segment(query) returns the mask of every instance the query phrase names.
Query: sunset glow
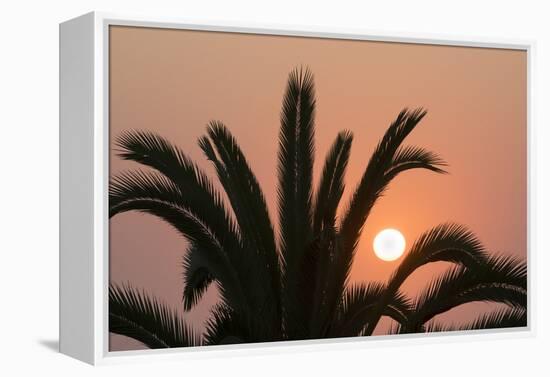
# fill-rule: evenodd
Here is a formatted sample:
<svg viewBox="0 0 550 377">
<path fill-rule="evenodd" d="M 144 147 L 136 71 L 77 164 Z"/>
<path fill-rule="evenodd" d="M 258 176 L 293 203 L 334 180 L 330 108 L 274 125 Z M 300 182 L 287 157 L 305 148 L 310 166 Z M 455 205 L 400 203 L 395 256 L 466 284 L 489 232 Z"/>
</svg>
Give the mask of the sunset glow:
<svg viewBox="0 0 550 377">
<path fill-rule="evenodd" d="M 109 33 L 109 180 L 119 177 L 117 189 L 126 192 L 127 172 L 135 172 L 137 192 L 152 182 L 140 180 L 146 174 L 164 174 L 138 160 L 120 156 L 119 136 L 140 132 L 158 135 L 179 149 L 209 180 L 225 208 L 210 212 L 211 201 L 183 201 L 204 215 L 221 233 L 223 246 L 226 232 L 245 225 L 253 236 L 262 225 L 272 250 L 280 254 L 284 229 L 299 229 L 303 236 L 292 238 L 297 251 L 304 239 L 320 239 L 308 233 L 308 229 L 324 229 L 321 208 L 326 202 L 333 226 L 339 231 L 351 208 L 356 208 L 347 224 L 353 260 L 348 270 L 350 287 L 388 282 L 406 258 L 412 260 L 411 246 L 441 224 L 459 224 L 472 233 L 491 257 L 501 255 L 523 261 L 526 257 L 527 233 L 527 54 L 521 50 L 335 39 L 118 26 L 111 26 Z M 192 250 L 191 243 L 171 223 L 151 212 L 131 210 L 109 218 L 109 283 L 123 286 L 128 283 L 164 303 L 171 312 L 179 313 L 192 330 L 203 335 L 221 296 L 217 282 L 210 273 L 198 273 L 195 288 L 188 294 L 190 310 L 181 307 L 184 285 L 182 261 Z M 314 77 L 312 148 L 306 149 L 308 170 L 310 192 L 302 196 L 310 199 L 281 219 L 280 165 L 282 117 L 290 72 L 308 68 Z M 205 147 L 217 148 L 209 122 L 221 121 L 242 151 L 265 200 L 252 201 L 248 191 L 241 197 L 260 211 L 265 222 L 245 218 L 241 224 L 223 219 L 226 208 L 229 220 L 248 214 L 237 202 L 234 208 L 211 158 L 205 154 Z M 402 110 L 424 109 L 427 113 L 402 142 L 387 150 L 379 168 L 366 170 L 381 141 Z M 430 287 L 430 283 L 453 266 L 454 262 L 426 263 L 424 259 L 398 289 L 405 297 L 416 298 Z M 503 307 L 503 303 L 470 302 L 437 315 L 436 320 L 443 325 L 466 324 Z M 275 297 L 260 290 L 267 274 L 241 264 L 247 258 L 235 258 L 235 264 L 251 292 L 250 297 Z M 424 163 L 445 171 L 415 168 L 388 180 L 387 165 L 415 155 Z M 333 156 L 332 167 L 341 169 L 340 180 L 328 185 L 325 202 L 316 200 L 328 156 Z M 111 331 L 108 350 L 121 351 L 147 348 L 142 341 Z M 468 239 L 463 233 L 454 234 L 445 229 L 426 239 L 442 238 L 441 246 Z M 395 324 L 384 316 L 371 335 L 388 334 Z M 309 227 L 304 227 L 292 214 L 310 206 L 301 218 L 313 218 Z M 351 203 L 362 181 L 368 183 L 360 192 L 373 197 Z M 239 190 L 255 191 L 246 177 Z M 334 276 L 335 269 L 329 265 L 326 270 L 310 268 Z M 153 186 L 151 194 L 173 195 Z M 370 183 L 389 183 L 382 192 Z M 305 283 L 313 282 L 314 273 L 307 271 Z M 293 224 L 281 230 L 285 220 Z M 341 152 L 330 154 L 338 144 Z M 296 261 L 296 271 L 305 270 Z M 253 270 L 254 279 L 244 275 Z M 316 309 L 306 305 L 308 314 Z"/>
</svg>

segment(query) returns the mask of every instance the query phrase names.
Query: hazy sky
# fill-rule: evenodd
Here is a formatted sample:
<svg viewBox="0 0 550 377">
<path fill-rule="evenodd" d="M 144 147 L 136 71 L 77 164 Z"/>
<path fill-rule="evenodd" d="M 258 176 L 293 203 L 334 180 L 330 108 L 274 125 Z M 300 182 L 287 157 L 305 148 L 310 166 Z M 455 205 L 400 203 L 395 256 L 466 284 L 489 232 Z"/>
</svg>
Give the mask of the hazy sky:
<svg viewBox="0 0 550 377">
<path fill-rule="evenodd" d="M 372 241 L 377 232 L 388 227 L 397 228 L 405 235 L 408 247 L 423 232 L 438 224 L 451 221 L 467 225 L 492 252 L 526 256 L 526 116 L 526 52 L 512 50 L 271 36 L 128 27 L 110 27 L 110 135 L 112 140 L 124 130 L 133 129 L 153 130 L 178 145 L 215 179 L 215 172 L 196 144 L 210 120 L 220 120 L 226 124 L 239 142 L 266 195 L 272 219 L 276 224 L 277 144 L 282 97 L 289 72 L 296 66 L 308 66 L 314 73 L 317 97 L 315 182 L 329 147 L 340 130 L 347 129 L 355 133 L 342 204 L 347 203 L 350 193 L 358 182 L 379 139 L 402 108 L 425 107 L 429 112 L 406 142 L 438 152 L 448 163 L 448 176 L 421 171 L 406 172 L 394 181 L 385 195 L 376 205 L 364 229 L 352 273 L 354 281 L 386 280 L 399 262 L 383 262 L 373 254 Z M 182 276 L 181 261 L 187 242 L 168 225 L 149 215 L 125 212 L 110 221 L 110 277 L 112 282 L 127 282 L 156 296 L 175 308 L 181 309 Z M 403 289 L 412 295 L 448 265 L 440 263 L 424 267 L 407 281 Z M 492 307 L 488 304 L 466 304 L 438 318 L 458 322 L 469 319 Z M 216 292 L 209 292 L 203 304 L 185 317 L 200 329 Z M 111 350 L 139 348 L 139 343 L 120 336 L 111 336 Z M 120 160 L 111 150 L 110 175 L 140 165 Z"/>
</svg>

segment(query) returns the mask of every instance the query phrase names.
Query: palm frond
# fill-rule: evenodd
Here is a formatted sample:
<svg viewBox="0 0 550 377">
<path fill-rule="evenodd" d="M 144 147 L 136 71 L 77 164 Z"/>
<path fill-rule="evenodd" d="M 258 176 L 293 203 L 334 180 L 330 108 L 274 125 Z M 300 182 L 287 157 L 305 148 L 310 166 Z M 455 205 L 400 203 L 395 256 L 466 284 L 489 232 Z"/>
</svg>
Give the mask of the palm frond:
<svg viewBox="0 0 550 377">
<path fill-rule="evenodd" d="M 378 308 L 372 312 L 366 334 L 369 335 L 373 332 L 381 315 L 381 310 L 384 306 L 386 301 L 396 292 L 407 278 L 420 267 L 429 263 L 441 261 L 450 262 L 459 265 L 473 267 L 486 262 L 487 258 L 487 254 L 481 243 L 473 233 L 463 226 L 456 224 L 441 224 L 422 234 L 413 244 L 403 260 L 390 278 L 388 284 L 387 293 L 382 299 Z"/>
<path fill-rule="evenodd" d="M 137 199 L 148 199 L 155 200 L 176 206 L 180 206 L 181 192 L 174 183 L 164 176 L 160 174 L 152 172 L 146 172 L 139 170 L 133 171 L 126 171 L 119 174 L 111 179 L 109 187 L 109 218 L 125 211 L 127 202 Z"/>
<path fill-rule="evenodd" d="M 330 225 L 329 222 L 321 229 L 319 234 L 309 246 L 302 260 L 302 265 L 299 273 L 298 288 L 301 293 L 299 297 L 299 302 L 301 306 L 302 304 L 304 316 L 299 318 L 306 320 L 309 325 L 305 323 L 301 328 L 305 333 L 304 338 L 320 338 L 325 337 L 329 330 L 331 323 L 336 316 L 336 311 L 341 300 L 341 297 L 344 287 L 331 285 L 332 261 L 336 253 L 338 246 L 338 242 L 337 233 L 334 225 Z"/>
<path fill-rule="evenodd" d="M 110 187 L 110 205 L 111 215 L 127 211 L 138 211 L 151 214 L 162 219 L 171 225 L 191 243 L 201 249 L 203 257 L 208 259 L 209 270 L 220 283 L 222 295 L 236 305 L 243 308 L 250 306 L 244 290 L 245 285 L 241 277 L 242 264 L 237 264 L 239 254 L 238 243 L 235 239 L 228 236 L 226 232 L 216 232 L 211 227 L 211 223 L 200 218 L 195 213 L 184 206 L 188 200 L 174 183 L 162 175 L 152 172 L 146 173 L 137 171 L 120 174 L 112 180 Z"/>
<path fill-rule="evenodd" d="M 372 156 L 359 183 L 352 196 L 342 218 L 340 226 L 340 237 L 342 241 L 341 251 L 335 260 L 334 285 L 345 285 L 348 279 L 359 239 L 362 229 L 376 201 L 384 192 L 393 178 L 400 172 L 412 168 L 425 168 L 437 172 L 443 172 L 438 166 L 444 162 L 435 155 L 418 148 L 408 147 L 402 148 L 401 144 L 427 113 L 424 109 L 420 108 L 410 111 L 406 109 L 402 110 L 383 136 Z M 409 162 L 406 158 L 410 158 Z"/>
<path fill-rule="evenodd" d="M 446 223 L 437 226 L 422 234 L 414 243 L 390 279 L 389 287 L 396 289 L 418 268 L 428 263 L 443 261 L 450 262 L 469 267 L 474 267 L 486 261 L 487 253 L 478 238 L 464 226 L 458 224 Z"/>
<path fill-rule="evenodd" d="M 412 111 L 405 109 L 400 112 L 395 120 L 389 127 L 373 153 L 359 184 L 355 190 L 344 214 L 341 224 L 341 232 L 344 243 L 344 250 L 348 253 L 355 249 L 363 226 L 373 206 L 378 198 L 383 192 L 389 182 L 386 178 L 386 174 L 391 167 L 392 162 L 397 151 L 403 141 L 418 124 L 426 114 L 426 111 L 420 108 Z"/>
<path fill-rule="evenodd" d="M 208 260 L 205 256 L 206 252 L 197 246 L 192 244 L 188 249 L 186 254 L 184 255 L 182 264 L 184 281 L 184 288 L 182 300 L 184 309 L 187 311 L 192 309 L 198 302 L 211 284 L 215 279 L 213 274 L 210 270 L 210 264 Z"/>
<path fill-rule="evenodd" d="M 248 330 L 245 325 L 239 323 L 234 312 L 229 307 L 222 305 L 218 305 L 211 311 L 211 315 L 206 324 L 205 339 L 205 344 L 210 345 L 236 344 L 248 342 Z"/>
<path fill-rule="evenodd" d="M 366 284 L 362 283 L 353 285 L 345 290 L 337 321 L 332 330 L 332 335 L 347 337 L 360 335 L 368 323 L 369 318 L 368 314 L 374 310 L 384 295 L 386 287 L 381 283 L 372 283 Z M 409 315 L 411 308 L 411 301 L 403 294 L 397 291 L 389 302 L 385 306 L 382 313 L 400 323 L 405 323 Z"/>
<path fill-rule="evenodd" d="M 413 312 L 407 322 L 406 331 L 418 331 L 423 325 L 434 317 L 451 309 L 466 303 L 478 301 L 502 303 L 514 308 L 526 308 L 527 302 L 526 279 L 526 264 L 514 257 L 496 256 L 487 259 L 487 262 L 473 267 L 455 266 L 434 280 L 420 293 L 415 302 Z"/>
<path fill-rule="evenodd" d="M 300 266 L 297 275 L 297 284 L 295 288 L 295 292 L 298 305 L 287 312 L 287 321 L 292 323 L 291 334 L 291 339 L 305 339 L 316 338 L 320 336 L 320 324 L 316 319 L 320 316 L 319 309 L 320 302 L 323 298 L 323 292 L 322 269 L 326 262 L 327 249 L 322 247 L 326 244 L 319 236 L 309 244 L 301 260 Z"/>
<path fill-rule="evenodd" d="M 313 142 L 313 127 L 315 106 L 313 76 L 309 70 L 302 71 L 301 69 L 292 71 L 289 78 L 283 102 L 283 108 L 281 116 L 281 129 L 279 137 L 279 187 L 278 192 L 281 229 L 281 248 L 283 257 L 297 258 L 293 255 L 286 255 L 291 252 L 295 254 L 299 253 L 310 233 L 311 221 L 311 197 L 313 156 L 314 149 Z"/>
<path fill-rule="evenodd" d="M 207 193 L 218 199 L 220 195 L 215 195 L 212 185 L 210 181 L 185 153 L 164 138 L 152 132 L 137 130 L 129 130 L 121 133 L 117 138 L 115 143 L 118 150 L 118 156 L 125 160 L 131 160 L 150 167 L 157 170 L 183 189 L 184 187 L 188 189 L 196 186 Z"/>
<path fill-rule="evenodd" d="M 210 122 L 206 135 L 199 139 L 199 144 L 208 159 L 212 161 L 216 169 L 219 179 L 227 194 L 239 225 L 240 233 L 245 247 L 248 251 L 248 255 L 241 262 L 248 265 L 248 272 L 257 276 L 253 280 L 257 283 L 267 282 L 268 286 L 259 286 L 264 295 L 271 291 L 269 304 L 275 306 L 271 312 L 279 314 L 275 316 L 280 318 L 280 307 L 278 301 L 280 294 L 280 278 L 278 258 L 273 227 L 271 223 L 265 198 L 258 182 L 237 142 L 228 129 L 221 122 Z M 278 318 L 271 318 L 265 320 L 278 322 Z"/>
<path fill-rule="evenodd" d="M 110 215 L 113 216 L 119 213 L 133 210 L 152 214 L 164 220 L 178 231 L 191 242 L 203 244 L 207 250 L 211 249 L 220 250 L 220 258 L 224 253 L 220 246 L 220 241 L 206 222 L 201 221 L 194 213 L 184 206 L 186 200 L 175 184 L 162 175 L 151 172 L 134 171 L 122 173 L 112 179 L 110 186 L 109 198 L 110 206 Z"/>
<path fill-rule="evenodd" d="M 116 145 L 120 148 L 119 155 L 123 159 L 135 161 L 155 169 L 167 178 L 181 194 L 178 198 L 178 204 L 184 207 L 212 229 L 224 243 L 229 253 L 233 254 L 239 254 L 240 247 L 240 240 L 237 227 L 234 220 L 225 206 L 223 199 L 210 180 L 200 169 L 197 165 L 178 148 L 165 139 L 151 132 L 134 130 L 124 132 L 117 138 Z M 112 187 L 110 190 L 110 207 L 114 206 L 111 201 L 115 197 L 111 195 Z M 127 189 L 124 184 L 133 182 L 120 182 L 123 189 Z M 147 185 L 148 189 L 152 189 L 151 185 Z M 136 191 L 136 186 L 131 188 Z M 239 255 L 234 256 L 239 259 Z"/>
<path fill-rule="evenodd" d="M 483 330 L 487 329 L 508 328 L 523 327 L 527 326 L 527 311 L 523 308 L 508 308 L 503 308 L 481 315 L 473 321 L 465 324 L 444 324 L 436 322 L 432 322 L 425 325 L 424 330 L 427 332 L 439 332 L 460 331 Z"/>
<path fill-rule="evenodd" d="M 206 330 L 204 336 L 206 345 L 232 344 L 237 343 L 249 343 L 282 340 L 279 336 L 272 334 L 269 326 L 265 326 L 265 319 L 257 316 L 251 316 L 243 312 L 236 311 L 224 304 L 219 304 L 212 309 L 211 315 L 206 324 Z"/>
<path fill-rule="evenodd" d="M 313 226 L 313 230 L 315 235 L 319 233 L 322 227 L 323 223 L 327 223 L 327 226 L 335 226 L 336 212 L 345 188 L 344 182 L 344 178 L 350 154 L 353 137 L 352 133 L 348 131 L 339 133 L 330 149 L 325 162 L 315 198 L 315 206 Z"/>
<path fill-rule="evenodd" d="M 301 259 L 307 245 L 311 240 L 312 214 L 312 177 L 314 154 L 314 124 L 315 104 L 313 76 L 309 70 L 296 69 L 290 73 L 283 101 L 283 106 L 281 116 L 281 128 L 279 136 L 278 171 L 278 197 L 280 232 L 280 256 L 284 273 L 283 284 L 285 288 L 284 305 L 288 313 L 297 307 L 295 289 L 297 282 L 297 275 Z"/>
<path fill-rule="evenodd" d="M 172 310 L 157 300 L 146 295 L 127 285 L 123 286 L 111 285 L 109 291 L 109 331 L 116 334 L 124 335 L 139 341 L 150 348 L 187 347 L 202 345 L 201 338 Z"/>
<path fill-rule="evenodd" d="M 432 171 L 438 173 L 446 173 L 446 171 L 441 168 L 448 164 L 440 157 L 436 154 L 419 147 L 411 146 L 406 146 L 404 147 L 400 147 L 396 152 L 391 162 L 390 167 L 385 174 L 385 180 L 389 182 L 400 173 L 407 170 L 420 168 Z"/>
</svg>

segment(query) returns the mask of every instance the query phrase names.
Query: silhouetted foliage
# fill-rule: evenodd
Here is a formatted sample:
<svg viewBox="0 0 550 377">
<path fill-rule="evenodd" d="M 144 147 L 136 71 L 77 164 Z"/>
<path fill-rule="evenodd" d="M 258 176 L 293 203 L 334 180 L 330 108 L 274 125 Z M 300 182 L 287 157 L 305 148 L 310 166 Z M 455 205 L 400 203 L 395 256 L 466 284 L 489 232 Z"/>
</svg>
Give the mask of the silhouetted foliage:
<svg viewBox="0 0 550 377">
<path fill-rule="evenodd" d="M 337 214 L 345 187 L 345 175 L 354 136 L 348 130 L 338 134 L 326 157 L 318 186 L 313 190 L 315 95 L 313 76 L 308 69 L 296 69 L 290 74 L 282 105 L 278 163 L 278 205 L 279 235 L 275 234 L 263 192 L 238 143 L 224 124 L 216 121 L 209 124 L 205 135 L 199 139 L 199 146 L 215 168 L 218 180 L 228 199 L 227 203 L 214 184 L 185 153 L 160 136 L 147 131 L 126 131 L 117 138 L 119 157 L 153 168 L 121 173 L 111 180 L 109 197 L 111 217 L 126 211 L 141 211 L 163 219 L 187 239 L 189 247 L 183 259 L 184 281 L 182 309 L 187 312 L 196 305 L 210 285 L 217 284 L 220 294 L 219 303 L 214 307 L 202 337 L 194 334 L 181 318 L 156 300 L 128 286 L 111 286 L 109 295 L 110 331 L 131 337 L 152 348 L 193 346 L 198 345 L 372 335 L 382 316 L 390 316 L 396 323 L 390 333 L 400 333 L 526 326 L 526 262 L 509 257 L 490 256 L 475 235 L 458 224 L 442 224 L 423 234 L 412 246 L 387 283 L 349 283 L 350 272 L 362 230 L 374 205 L 400 173 L 414 169 L 443 173 L 446 164 L 438 155 L 415 146 L 402 145 L 406 138 L 426 115 L 424 109 L 402 110 L 379 142 L 340 219 Z M 480 317 L 471 324 L 445 326 L 432 321 L 434 317 L 462 304 L 476 301 L 502 303 L 508 307 Z M 415 300 L 407 297 L 399 290 L 403 284 L 419 267 L 441 261 L 451 263 L 450 270 L 431 281 Z"/>
</svg>

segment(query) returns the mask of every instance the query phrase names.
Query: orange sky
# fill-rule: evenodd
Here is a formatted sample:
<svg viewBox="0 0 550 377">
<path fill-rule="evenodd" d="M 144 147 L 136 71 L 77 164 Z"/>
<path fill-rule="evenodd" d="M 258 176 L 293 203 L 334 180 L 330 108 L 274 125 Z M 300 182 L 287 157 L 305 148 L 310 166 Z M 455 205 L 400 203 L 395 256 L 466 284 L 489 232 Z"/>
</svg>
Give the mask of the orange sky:
<svg viewBox="0 0 550 377">
<path fill-rule="evenodd" d="M 110 130 L 111 140 L 127 128 L 153 130 L 178 145 L 214 178 L 214 171 L 196 144 L 210 120 L 223 120 L 238 140 L 260 182 L 276 224 L 277 141 L 281 103 L 288 74 L 295 66 L 306 65 L 314 72 L 317 97 L 315 178 L 316 182 L 327 151 L 339 130 L 348 129 L 355 134 L 346 181 L 345 204 L 361 175 L 376 144 L 390 123 L 403 107 L 425 107 L 429 113 L 406 141 L 439 153 L 449 164 L 447 176 L 417 170 L 405 173 L 392 183 L 388 192 L 376 205 L 363 232 L 352 274 L 354 280 L 385 280 L 400 261 L 386 262 L 376 259 L 371 246 L 374 235 L 383 228 L 392 227 L 401 230 L 409 246 L 419 234 L 440 223 L 451 221 L 467 225 L 491 251 L 526 256 L 526 179 L 527 59 L 525 51 L 323 39 L 125 27 L 110 27 Z M 181 258 L 187 243 L 166 224 L 148 215 L 127 212 L 112 219 L 110 229 L 110 277 L 113 282 L 130 282 L 180 309 L 182 286 Z M 434 264 L 421 269 L 406 282 L 404 289 L 412 295 L 446 265 Z M 469 304 L 440 316 L 449 321 L 463 321 L 491 307 L 487 304 Z M 111 151 L 110 175 L 139 166 L 134 163 L 122 161 Z M 111 350 L 137 348 L 139 344 L 119 336 L 111 336 Z M 199 329 L 209 306 L 207 301 L 187 316 Z M 216 292 L 210 292 L 206 300 L 211 302 Z"/>
</svg>

